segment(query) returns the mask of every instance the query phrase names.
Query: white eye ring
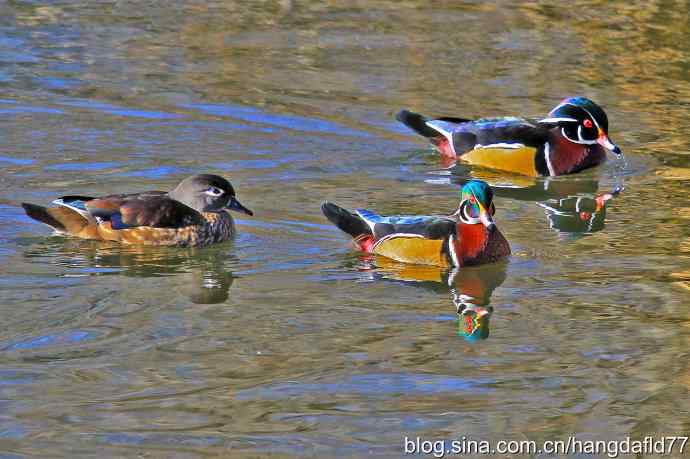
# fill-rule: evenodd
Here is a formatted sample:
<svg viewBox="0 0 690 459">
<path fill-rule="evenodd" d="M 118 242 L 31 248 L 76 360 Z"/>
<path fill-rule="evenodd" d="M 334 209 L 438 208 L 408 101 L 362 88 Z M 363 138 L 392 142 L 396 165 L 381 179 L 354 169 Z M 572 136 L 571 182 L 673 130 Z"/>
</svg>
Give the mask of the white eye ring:
<svg viewBox="0 0 690 459">
<path fill-rule="evenodd" d="M 581 144 L 589 145 L 597 143 L 597 141 L 595 140 L 587 140 L 582 137 L 581 126 L 578 126 L 578 138 L 580 139 L 573 139 L 566 134 L 565 128 L 561 128 L 561 132 L 563 136 L 564 137 L 570 141 L 574 143 Z"/>
<path fill-rule="evenodd" d="M 215 197 L 217 197 L 223 194 L 225 192 L 224 191 L 216 187 L 212 187 L 214 186 L 211 187 L 204 191 L 205 194 Z"/>
</svg>

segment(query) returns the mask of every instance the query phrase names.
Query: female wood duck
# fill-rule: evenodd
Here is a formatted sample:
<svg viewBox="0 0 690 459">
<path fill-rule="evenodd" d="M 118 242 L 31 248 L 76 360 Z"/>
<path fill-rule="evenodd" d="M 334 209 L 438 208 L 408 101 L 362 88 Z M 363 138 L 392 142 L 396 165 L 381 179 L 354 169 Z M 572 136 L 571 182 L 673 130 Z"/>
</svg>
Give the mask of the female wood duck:
<svg viewBox="0 0 690 459">
<path fill-rule="evenodd" d="M 358 247 L 365 252 L 379 254 L 398 261 L 410 263 L 456 267 L 493 262 L 510 255 L 510 248 L 508 242 L 497 228 L 493 218 L 495 211 L 492 190 L 486 183 L 478 180 L 472 180 L 464 185 L 461 192 L 461 202 L 457 211 L 452 216 L 381 216 L 367 210 L 361 209 L 356 210 L 356 215 L 334 204 L 327 202 L 322 205 L 323 214 L 339 228 L 352 236 Z"/>
<path fill-rule="evenodd" d="M 591 100 L 583 97 L 572 97 L 564 100 L 551 111 L 547 117 L 540 119 L 531 119 L 512 117 L 473 120 L 448 117 L 428 119 L 419 114 L 403 110 L 396 115 L 396 119 L 431 141 L 445 158 L 459 158 L 471 164 L 532 176 L 554 176 L 574 173 L 600 164 L 606 160 L 606 149 L 621 157 L 622 151 L 608 138 L 608 121 L 605 112 Z"/>
<path fill-rule="evenodd" d="M 234 235 L 234 221 L 226 210 L 235 210 L 250 215 L 254 214 L 236 199 L 233 187 L 226 179 L 216 175 L 202 174 L 186 178 L 170 192 L 159 191 L 105 196 L 100 198 L 81 196 L 66 196 L 53 201 L 56 207 L 45 207 L 25 203 L 21 204 L 28 216 L 52 227 L 56 232 L 81 238 L 121 242 L 127 244 L 166 246 L 196 246 L 225 241 Z"/>
</svg>

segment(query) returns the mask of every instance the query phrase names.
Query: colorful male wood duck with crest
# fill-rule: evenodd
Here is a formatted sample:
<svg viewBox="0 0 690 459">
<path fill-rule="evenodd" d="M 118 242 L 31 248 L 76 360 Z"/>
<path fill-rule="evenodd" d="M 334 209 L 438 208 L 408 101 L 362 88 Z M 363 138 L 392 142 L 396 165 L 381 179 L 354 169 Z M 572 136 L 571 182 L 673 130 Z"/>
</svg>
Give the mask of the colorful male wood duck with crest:
<svg viewBox="0 0 690 459">
<path fill-rule="evenodd" d="M 445 117 L 429 119 L 419 114 L 402 109 L 395 118 L 431 141 L 439 150 L 442 156 L 452 159 L 459 158 L 471 164 L 532 176 L 554 176 L 574 173 L 600 164 L 606 160 L 606 149 L 620 157 L 622 153 L 619 147 L 612 142 L 608 135 L 608 119 L 601 107 L 585 97 L 572 97 L 564 100 L 551 111 L 547 117 L 539 119 L 531 119 L 514 117 L 492 118 L 473 120 L 461 118 Z"/>
<path fill-rule="evenodd" d="M 250 215 L 254 214 L 236 199 L 233 187 L 225 178 L 216 175 L 202 174 L 186 178 L 169 192 L 159 191 L 105 196 L 100 198 L 81 196 L 66 196 L 53 201 L 56 207 L 44 207 L 26 203 L 22 204 L 28 216 L 50 226 L 58 233 L 88 239 L 120 242 L 126 244 L 165 246 L 198 246 L 229 240 L 235 233 L 234 222 L 227 210 L 234 210 Z"/>
<path fill-rule="evenodd" d="M 358 209 L 355 214 L 332 203 L 327 202 L 322 205 L 322 210 L 325 216 L 340 229 L 352 236 L 358 247 L 365 252 L 378 254 L 402 262 L 431 265 L 456 267 L 482 264 L 496 261 L 510 255 L 510 248 L 508 242 L 498 229 L 493 219 L 495 212 L 492 190 L 486 183 L 478 180 L 472 180 L 464 185 L 461 192 L 461 202 L 456 212 L 450 216 L 381 216 L 365 209 Z"/>
</svg>

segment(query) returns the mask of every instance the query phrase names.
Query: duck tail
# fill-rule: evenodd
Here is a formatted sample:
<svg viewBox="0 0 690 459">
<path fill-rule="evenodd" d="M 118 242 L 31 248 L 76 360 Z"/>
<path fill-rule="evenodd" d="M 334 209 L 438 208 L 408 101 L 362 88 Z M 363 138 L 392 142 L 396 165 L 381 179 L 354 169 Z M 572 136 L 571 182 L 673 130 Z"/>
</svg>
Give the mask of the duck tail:
<svg viewBox="0 0 690 459">
<path fill-rule="evenodd" d="M 65 207 L 52 207 L 48 208 L 41 206 L 22 202 L 22 206 L 29 217 L 51 227 L 56 231 L 62 233 L 75 234 L 79 233 L 82 229 L 88 225 L 88 220 L 75 211 Z"/>
<path fill-rule="evenodd" d="M 417 133 L 425 137 L 433 140 L 438 138 L 441 136 L 439 132 L 426 124 L 429 119 L 423 115 L 403 109 L 396 114 L 395 119 L 402 123 Z"/>
<path fill-rule="evenodd" d="M 401 110 L 396 116 L 396 119 L 427 139 L 438 148 L 442 156 L 453 159 L 457 157 L 454 145 L 453 133 L 459 124 L 472 121 L 464 118 L 450 117 L 443 117 L 432 119 L 427 118 L 420 114 L 405 110 Z"/>
<path fill-rule="evenodd" d="M 444 136 L 443 132 L 438 127 L 434 127 L 438 124 L 445 123 L 448 125 L 453 125 L 460 124 L 472 121 L 472 120 L 466 118 L 452 117 L 447 117 L 429 118 L 417 113 L 406 110 L 403 109 L 396 114 L 396 119 L 417 133 L 425 137 L 433 140 Z"/>
<path fill-rule="evenodd" d="M 362 218 L 335 204 L 328 202 L 323 202 L 321 209 L 326 218 L 343 231 L 353 237 L 357 243 L 361 245 L 359 241 L 373 239 L 373 233 L 371 228 Z"/>
</svg>

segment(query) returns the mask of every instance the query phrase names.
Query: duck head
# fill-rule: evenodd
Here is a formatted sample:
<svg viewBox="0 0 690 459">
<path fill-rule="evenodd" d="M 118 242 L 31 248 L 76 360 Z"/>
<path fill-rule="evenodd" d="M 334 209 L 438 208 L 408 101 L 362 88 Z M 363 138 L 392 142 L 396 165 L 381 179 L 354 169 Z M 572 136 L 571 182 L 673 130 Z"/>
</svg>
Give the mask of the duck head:
<svg viewBox="0 0 690 459">
<path fill-rule="evenodd" d="M 618 156 L 622 155 L 621 149 L 610 140 L 608 133 L 608 120 L 605 111 L 592 101 L 584 97 L 572 97 L 564 100 L 551 111 L 547 118 L 539 120 L 539 124 L 550 124 L 560 127 L 562 136 L 572 143 L 584 145 L 598 144 Z"/>
<path fill-rule="evenodd" d="M 253 212 L 241 204 L 236 198 L 234 189 L 230 183 L 224 178 L 216 175 L 206 174 L 200 174 L 188 177 L 178 184 L 173 190 L 168 193 L 170 197 L 200 212 L 220 212 L 226 210 L 235 210 L 246 214 L 252 216 Z"/>
<path fill-rule="evenodd" d="M 495 213 L 495 207 L 493 203 L 493 192 L 490 186 L 486 182 L 479 180 L 471 180 L 463 186 L 461 193 L 461 203 L 458 212 L 459 220 L 466 224 L 483 224 L 489 231 L 493 231 L 496 227 L 493 217 Z"/>
</svg>

